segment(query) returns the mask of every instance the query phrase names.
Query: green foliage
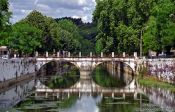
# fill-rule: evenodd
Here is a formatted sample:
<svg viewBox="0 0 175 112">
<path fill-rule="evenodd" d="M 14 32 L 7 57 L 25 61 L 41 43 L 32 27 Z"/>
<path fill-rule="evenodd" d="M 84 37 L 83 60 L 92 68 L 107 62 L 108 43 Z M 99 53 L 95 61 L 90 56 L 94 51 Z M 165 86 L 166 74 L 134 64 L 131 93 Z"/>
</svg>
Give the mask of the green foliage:
<svg viewBox="0 0 175 112">
<path fill-rule="evenodd" d="M 148 87 L 152 87 L 150 88 L 154 87 L 164 89 L 169 90 L 173 92 L 175 92 L 175 86 L 165 82 L 159 81 L 157 78 L 153 77 L 139 77 L 138 79 L 138 83 L 141 85 Z"/>
<path fill-rule="evenodd" d="M 75 68 L 73 68 L 66 73 L 63 74 L 58 76 L 52 76 L 51 80 L 49 80 L 46 84 L 47 86 L 53 89 L 58 88 L 68 88 L 74 84 L 78 81 L 79 77 L 80 73 L 79 75 L 79 70 L 78 69 L 74 67 Z"/>
<path fill-rule="evenodd" d="M 36 49 L 37 48 L 41 47 L 41 34 L 42 34 L 41 30 L 38 29 L 28 24 L 24 23 L 18 23 L 14 25 L 13 24 L 12 30 L 12 34 L 11 32 L 9 39 L 8 37 L 7 42 L 6 44 L 11 48 L 17 50 L 22 53 L 26 53 L 29 54 L 33 53 Z"/>
<path fill-rule="evenodd" d="M 93 80 L 98 84 L 103 87 L 124 87 L 126 85 L 124 81 L 121 81 L 121 79 L 115 77 L 110 74 L 103 65 L 98 66 L 92 73 L 93 79 Z"/>
<path fill-rule="evenodd" d="M 58 25 L 62 30 L 62 32 L 60 34 L 61 39 L 59 40 L 61 41 L 60 44 L 62 46 L 59 47 L 62 48 L 60 49 L 71 51 L 71 52 L 80 50 L 81 46 L 81 41 L 84 39 L 80 36 L 78 27 L 71 21 L 69 20 L 60 20 L 59 22 L 58 20 Z M 62 45 L 61 44 L 64 43 L 63 45 Z"/>
<path fill-rule="evenodd" d="M 80 36 L 78 27 L 72 22 L 69 20 L 62 20 L 56 21 L 52 18 L 44 16 L 39 12 L 38 11 L 34 11 L 30 13 L 23 21 L 28 23 L 37 28 L 43 31 L 42 38 L 42 46 L 43 44 L 42 50 L 45 51 L 53 51 L 53 49 L 58 50 L 56 51 L 63 50 L 73 52 L 74 52 L 78 51 L 81 47 L 81 43 L 80 42 L 82 41 L 82 37 Z"/>
<path fill-rule="evenodd" d="M 0 32 L 6 28 L 9 24 L 9 20 L 11 13 L 9 11 L 8 5 L 9 6 L 8 0 L 0 0 Z"/>
<path fill-rule="evenodd" d="M 4 45 L 5 42 L 7 37 L 9 36 L 10 28 L 9 17 L 10 19 L 11 13 L 9 11 L 8 5 L 9 6 L 8 0 L 0 0 L 0 45 Z"/>
<path fill-rule="evenodd" d="M 174 22 L 174 18 L 175 6 L 173 1 L 171 0 L 135 0 L 97 0 L 97 5 L 95 10 L 93 14 L 93 19 L 96 24 L 97 24 L 98 32 L 96 46 L 96 52 L 102 51 L 107 52 L 109 52 L 114 51 L 118 53 L 125 52 L 130 53 L 135 51 L 139 51 L 139 44 L 141 36 L 143 36 L 144 50 L 145 54 L 149 50 L 160 51 L 166 48 L 167 46 L 172 47 L 175 45 L 175 39 L 174 41 L 175 36 L 174 31 L 175 27 Z"/>
</svg>

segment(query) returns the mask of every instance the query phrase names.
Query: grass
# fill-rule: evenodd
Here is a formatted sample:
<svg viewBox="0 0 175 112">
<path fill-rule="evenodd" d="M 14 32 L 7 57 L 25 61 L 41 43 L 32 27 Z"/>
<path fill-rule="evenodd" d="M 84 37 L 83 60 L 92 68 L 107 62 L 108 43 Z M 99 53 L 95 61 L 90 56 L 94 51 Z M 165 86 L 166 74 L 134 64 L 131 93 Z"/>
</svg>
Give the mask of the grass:
<svg viewBox="0 0 175 112">
<path fill-rule="evenodd" d="M 145 76 L 143 77 L 138 77 L 138 83 L 141 85 L 148 87 L 154 87 L 164 89 L 169 90 L 173 92 L 175 92 L 175 85 L 170 84 L 165 82 L 163 82 L 159 80 L 155 77 L 149 76 Z"/>
</svg>

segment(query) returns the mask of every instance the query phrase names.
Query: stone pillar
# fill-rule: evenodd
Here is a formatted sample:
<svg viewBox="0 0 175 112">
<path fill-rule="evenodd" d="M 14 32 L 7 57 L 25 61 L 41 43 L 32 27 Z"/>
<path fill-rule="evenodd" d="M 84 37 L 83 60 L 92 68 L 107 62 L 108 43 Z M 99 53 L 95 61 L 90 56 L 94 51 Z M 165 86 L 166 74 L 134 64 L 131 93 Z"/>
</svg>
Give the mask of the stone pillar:
<svg viewBox="0 0 175 112">
<path fill-rule="evenodd" d="M 137 52 L 134 52 L 134 58 L 137 58 Z"/>
<path fill-rule="evenodd" d="M 59 97 L 59 93 L 57 93 L 57 100 Z"/>
<path fill-rule="evenodd" d="M 48 93 L 46 91 L 45 96 L 45 98 L 48 98 Z"/>
<path fill-rule="evenodd" d="M 70 93 L 68 91 L 68 98 L 70 98 Z"/>
<path fill-rule="evenodd" d="M 135 92 L 134 95 L 134 100 L 138 99 L 137 98 L 137 92 Z"/>
<path fill-rule="evenodd" d="M 90 57 L 92 57 L 92 52 L 90 52 Z"/>
<path fill-rule="evenodd" d="M 123 57 L 125 58 L 126 57 L 126 53 L 124 51 L 123 53 Z"/>
<path fill-rule="evenodd" d="M 68 56 L 69 58 L 71 54 L 69 53 L 71 52 L 68 52 Z"/>
<path fill-rule="evenodd" d="M 103 58 L 103 52 L 101 52 L 101 58 Z"/>
<path fill-rule="evenodd" d="M 14 56 L 15 59 L 17 57 L 15 53 Z"/>
<path fill-rule="evenodd" d="M 65 51 L 63 51 L 63 59 L 65 56 Z"/>
<path fill-rule="evenodd" d="M 81 98 L 81 93 L 79 91 L 79 98 Z"/>
<path fill-rule="evenodd" d="M 112 98 L 114 98 L 115 97 L 113 92 L 112 94 Z"/>
<path fill-rule="evenodd" d="M 36 50 L 35 55 L 35 57 L 38 57 L 38 52 Z"/>
<path fill-rule="evenodd" d="M 125 93 L 123 93 L 123 99 L 127 98 L 126 97 Z"/>
<path fill-rule="evenodd" d="M 48 57 L 48 52 L 46 52 L 46 57 Z"/>
<path fill-rule="evenodd" d="M 103 97 L 103 93 L 101 91 L 101 97 Z"/>
<path fill-rule="evenodd" d="M 38 95 L 36 91 L 35 93 L 35 97 L 39 96 Z"/>
<path fill-rule="evenodd" d="M 90 71 L 84 70 L 80 70 L 80 79 L 84 80 L 88 80 L 91 79 L 90 73 L 92 72 Z"/>
<path fill-rule="evenodd" d="M 79 52 L 79 57 L 81 57 L 81 52 Z"/>
<path fill-rule="evenodd" d="M 57 57 L 60 57 L 60 52 L 57 52 Z"/>
<path fill-rule="evenodd" d="M 115 55 L 113 51 L 112 53 L 112 57 L 113 59 Z"/>
</svg>

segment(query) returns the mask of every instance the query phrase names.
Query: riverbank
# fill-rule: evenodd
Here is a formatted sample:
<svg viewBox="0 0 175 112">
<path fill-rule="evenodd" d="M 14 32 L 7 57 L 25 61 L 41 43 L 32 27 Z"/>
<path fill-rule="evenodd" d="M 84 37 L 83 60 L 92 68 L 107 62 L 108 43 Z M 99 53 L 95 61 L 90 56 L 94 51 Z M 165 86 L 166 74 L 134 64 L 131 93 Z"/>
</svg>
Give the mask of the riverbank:
<svg viewBox="0 0 175 112">
<path fill-rule="evenodd" d="M 149 87 L 153 87 L 158 88 L 169 90 L 173 92 L 175 92 L 175 85 L 165 82 L 163 82 L 159 80 L 155 77 L 151 76 L 142 76 L 144 77 L 138 76 L 137 79 L 138 79 L 138 83 L 143 86 Z"/>
</svg>

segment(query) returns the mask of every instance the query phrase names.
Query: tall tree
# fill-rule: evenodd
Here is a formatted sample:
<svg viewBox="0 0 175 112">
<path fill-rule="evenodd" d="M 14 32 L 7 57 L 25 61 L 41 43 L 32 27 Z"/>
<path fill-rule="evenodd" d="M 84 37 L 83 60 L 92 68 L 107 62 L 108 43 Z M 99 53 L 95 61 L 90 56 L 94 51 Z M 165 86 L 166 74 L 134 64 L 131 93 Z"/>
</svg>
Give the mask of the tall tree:
<svg viewBox="0 0 175 112">
<path fill-rule="evenodd" d="M 144 49 L 145 53 L 147 53 L 149 49 L 155 50 L 156 51 L 160 51 L 164 49 L 167 49 L 167 47 L 171 47 L 175 44 L 174 39 L 175 35 L 174 34 L 174 21 L 173 17 L 174 17 L 175 8 L 174 1 L 172 0 L 96 0 L 97 4 L 96 8 L 93 14 L 93 19 L 94 21 L 97 25 L 98 31 L 98 35 L 96 36 L 97 44 L 97 48 L 98 52 L 102 51 L 107 52 L 116 51 L 114 52 L 120 53 L 124 51 L 129 53 L 137 51 L 138 53 L 139 49 L 139 43 L 142 41 L 141 38 L 143 36 Z M 150 45 L 150 43 L 156 43 L 158 44 L 154 44 Z"/>
<path fill-rule="evenodd" d="M 9 7 L 8 9 L 9 3 L 8 5 L 8 0 L 0 0 L 0 44 L 3 45 L 4 45 L 6 38 L 6 37 L 10 36 L 7 34 L 9 34 L 8 30 L 10 30 L 10 26 L 8 25 L 10 25 L 9 20 L 11 13 L 9 11 Z"/>
<path fill-rule="evenodd" d="M 6 28 L 7 25 L 9 25 L 9 20 L 11 13 L 9 11 L 9 7 L 8 9 L 9 3 L 8 5 L 8 0 L 0 0 L 0 31 L 1 31 Z"/>
<path fill-rule="evenodd" d="M 34 51 L 38 48 L 42 47 L 41 44 L 41 39 L 42 31 L 26 23 L 19 22 L 12 26 L 12 34 L 11 32 L 9 39 L 8 37 L 8 41 L 7 45 L 11 48 L 16 50 L 20 53 L 30 54 L 34 53 Z"/>
</svg>

